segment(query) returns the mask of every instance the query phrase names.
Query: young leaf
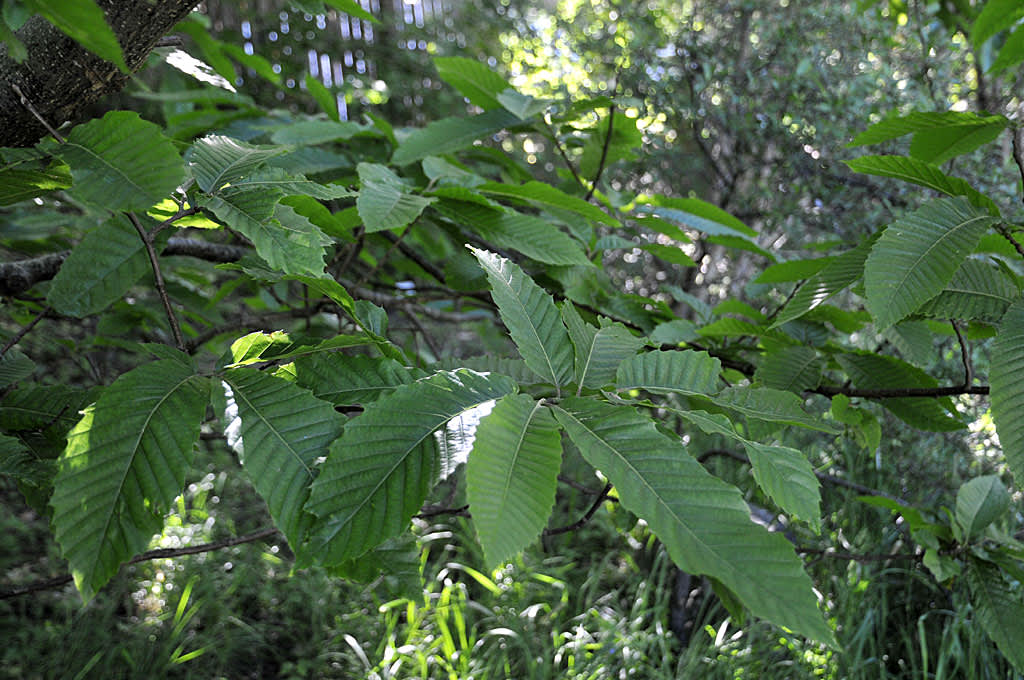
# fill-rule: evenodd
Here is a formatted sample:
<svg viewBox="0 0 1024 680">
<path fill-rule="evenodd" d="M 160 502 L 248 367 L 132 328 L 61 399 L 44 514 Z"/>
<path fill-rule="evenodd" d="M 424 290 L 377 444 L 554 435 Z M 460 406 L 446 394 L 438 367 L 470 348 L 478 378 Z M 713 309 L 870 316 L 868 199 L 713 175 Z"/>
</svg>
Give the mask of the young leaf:
<svg viewBox="0 0 1024 680">
<path fill-rule="evenodd" d="M 649 392 L 662 394 L 672 392 L 691 395 L 706 395 L 718 392 L 721 363 L 717 358 L 712 358 L 705 352 L 683 351 L 653 351 L 630 357 L 619 365 L 616 374 L 616 390 L 620 392 L 635 389 L 641 389 Z"/>
<path fill-rule="evenodd" d="M 67 142 L 56 149 L 59 156 L 70 166 L 73 182 L 70 192 L 84 202 L 111 210 L 144 210 L 161 201 L 181 184 L 185 177 L 183 162 L 172 142 L 162 134 L 159 127 L 140 118 L 136 112 L 113 111 L 100 118 L 75 127 L 68 135 Z"/>
<path fill-rule="evenodd" d="M 223 389 L 214 396 L 229 445 L 238 455 L 247 474 L 258 492 L 265 500 L 273 520 L 294 549 L 298 548 L 312 519 L 302 508 L 308 499 L 317 458 L 326 455 L 328 446 L 342 431 L 342 419 L 329 403 L 315 398 L 308 392 L 287 381 L 253 369 L 239 368 L 226 371 L 221 377 Z"/>
<path fill-rule="evenodd" d="M 975 537 L 987 527 L 1006 513 L 1010 506 L 1011 499 L 1009 494 L 999 477 L 994 474 L 973 479 L 961 486 L 957 493 L 955 514 L 957 522 L 963 528 L 965 541 Z"/>
<path fill-rule="evenodd" d="M 467 495 L 475 526 L 488 565 L 495 566 L 509 559 L 538 537 L 554 506 L 558 473 L 560 468 L 562 450 L 558 425 L 548 409 L 528 395 L 514 394 L 503 397 L 480 423 L 467 466 Z"/>
<path fill-rule="evenodd" d="M 433 60 L 441 78 L 455 89 L 473 104 L 485 110 L 500 109 L 503 107 L 496 96 L 510 87 L 505 79 L 482 62 L 464 57 L 437 57 Z"/>
<path fill-rule="evenodd" d="M 567 330 L 551 297 L 516 265 L 510 261 L 489 252 L 470 247 L 473 253 L 487 275 L 499 313 L 527 366 L 544 380 L 558 386 L 567 384 L 571 379 L 574 367 L 573 348 Z"/>
<path fill-rule="evenodd" d="M 134 368 L 111 384 L 68 435 L 67 446 L 60 459 L 51 501 L 55 534 L 83 598 L 87 600 L 115 574 L 120 564 L 145 549 L 163 524 L 162 514 L 182 489 L 209 398 L 209 381 L 196 375 L 191 367 L 174 360 L 162 360 Z"/>
<path fill-rule="evenodd" d="M 963 198 L 933 200 L 914 212 L 899 219 L 888 227 L 874 246 L 866 262 L 864 273 L 868 309 L 872 312 L 881 331 L 914 312 L 923 304 L 940 293 L 952 279 L 960 265 L 977 244 L 986 229 L 996 221 L 994 217 L 972 206 Z"/>
<path fill-rule="evenodd" d="M 616 369 L 623 360 L 635 354 L 644 344 L 643 340 L 635 336 L 623 325 L 607 323 L 598 329 L 584 322 L 570 301 L 562 304 L 562 317 L 575 347 L 575 382 L 582 387 L 599 388 L 609 384 L 615 379 Z"/>
<path fill-rule="evenodd" d="M 1002 571 L 995 564 L 971 557 L 968 562 L 966 573 L 966 580 L 971 592 L 971 602 L 981 627 L 996 644 L 999 649 L 1013 665 L 1018 672 L 1024 673 L 1024 605 L 1021 601 L 1018 588 L 1012 588 L 1006 583 Z"/>
<path fill-rule="evenodd" d="M 81 318 L 101 311 L 120 298 L 150 269 L 143 242 L 138 232 L 125 215 L 117 215 L 87 234 L 66 259 L 54 279 L 47 296 L 47 302 L 60 314 Z"/>
<path fill-rule="evenodd" d="M 682 444 L 657 431 L 651 420 L 628 408 L 604 404 L 587 399 L 568 398 L 552 410 L 586 460 L 612 481 L 623 506 L 646 520 L 678 566 L 689 573 L 711 575 L 731 589 L 754 614 L 817 640 L 833 643 L 834 637 L 818 611 L 809 577 L 803 571 L 802 564 L 785 538 L 751 522 L 750 511 L 738 490 L 709 474 L 701 465 L 688 454 Z"/>
<path fill-rule="evenodd" d="M 1021 378 L 1024 373 L 1024 300 L 1018 298 L 1008 309 L 1001 322 L 992 346 L 990 375 L 991 391 L 991 411 L 1007 463 L 1020 485 L 1024 479 L 1024 394 L 1024 382 Z"/>
<path fill-rule="evenodd" d="M 493 110 L 467 118 L 455 117 L 441 119 L 411 133 L 401 144 L 393 155 L 391 161 L 397 165 L 405 165 L 422 159 L 428 156 L 439 156 L 471 146 L 477 140 L 491 135 L 521 122 L 515 115 L 504 110 Z"/>
<path fill-rule="evenodd" d="M 412 384 L 399 387 L 394 392 L 368 404 L 364 412 L 348 422 L 341 437 L 332 445 L 326 462 L 313 487 L 306 509 L 318 517 L 305 555 L 329 565 L 359 556 L 384 540 L 400 533 L 420 508 L 437 473 L 437 445 L 432 433 L 452 418 L 485 402 L 500 398 L 515 391 L 515 383 L 504 376 L 478 374 L 466 369 L 452 372 L 441 372 Z"/>
</svg>

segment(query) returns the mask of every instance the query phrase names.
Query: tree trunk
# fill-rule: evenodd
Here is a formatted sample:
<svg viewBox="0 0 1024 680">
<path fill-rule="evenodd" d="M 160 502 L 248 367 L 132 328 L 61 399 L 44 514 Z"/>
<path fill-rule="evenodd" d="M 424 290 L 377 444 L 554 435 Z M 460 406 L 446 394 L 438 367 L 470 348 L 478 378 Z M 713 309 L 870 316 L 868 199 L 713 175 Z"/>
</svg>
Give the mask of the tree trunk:
<svg viewBox="0 0 1024 680">
<path fill-rule="evenodd" d="M 30 106 L 54 128 L 67 121 L 74 121 L 90 105 L 105 95 L 119 91 L 129 78 L 114 65 L 89 52 L 39 16 L 34 16 L 16 33 L 28 50 L 28 58 L 20 65 L 8 56 L 6 46 L 0 45 L 0 146 L 32 146 L 47 132 L 30 110 Z M 126 63 L 132 71 L 139 69 L 158 40 L 191 11 L 198 0 L 98 0 L 97 4 L 104 10 L 108 23 L 120 42 Z"/>
</svg>

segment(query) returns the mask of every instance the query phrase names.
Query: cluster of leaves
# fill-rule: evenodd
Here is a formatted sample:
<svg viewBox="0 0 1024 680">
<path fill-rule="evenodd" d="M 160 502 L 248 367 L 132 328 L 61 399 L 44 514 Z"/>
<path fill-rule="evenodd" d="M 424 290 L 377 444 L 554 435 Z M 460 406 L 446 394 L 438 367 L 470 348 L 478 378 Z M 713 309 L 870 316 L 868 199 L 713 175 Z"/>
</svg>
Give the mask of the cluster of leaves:
<svg viewBox="0 0 1024 680">
<path fill-rule="evenodd" d="M 635 124 L 606 96 L 566 103 L 523 95 L 478 61 L 439 57 L 437 72 L 478 111 L 407 132 L 374 118 L 365 123 L 284 115 L 208 88 L 151 95 L 189 109 L 189 124 L 163 128 L 127 111 L 114 111 L 26 149 L 0 149 L 0 206 L 16 231 L 61 213 L 86 230 L 50 282 L 38 275 L 9 305 L 24 318 L 101 319 L 93 341 L 123 351 L 116 379 L 102 388 L 37 381 L 34 359 L 8 346 L 0 362 L 0 471 L 15 478 L 31 503 L 51 514 L 55 536 L 85 599 L 102 587 L 125 561 L 145 550 L 186 481 L 201 433 L 221 432 L 301 565 L 321 564 L 341 575 L 370 580 L 414 547 L 403 536 L 439 481 L 461 479 L 488 567 L 502 564 L 543 532 L 555 505 L 563 459 L 579 455 L 607 485 L 598 502 L 610 496 L 647 523 L 682 570 L 708 576 L 725 603 L 827 644 L 833 642 L 800 559 L 788 539 L 752 521 L 746 499 L 752 492 L 813 532 L 821 530 L 819 479 L 807 454 L 783 443 L 790 428 L 855 438 L 870 452 L 880 445 L 876 404 L 917 429 L 942 432 L 966 427 L 951 396 L 991 392 L 992 411 L 1011 472 L 1024 476 L 1024 388 L 1014 379 L 1024 360 L 1024 317 L 1015 226 L 995 201 L 939 165 L 1017 130 L 1004 116 L 921 112 L 890 118 L 868 128 L 853 144 L 876 144 L 913 134 L 908 156 L 864 156 L 848 163 L 859 172 L 904 180 L 947 195 L 908 211 L 871 238 L 834 256 L 772 264 L 758 281 L 790 292 L 786 304 L 772 314 L 735 299 L 711 309 L 684 289 L 670 292 L 693 313 L 683 318 L 663 300 L 618 291 L 600 265 L 604 252 L 641 247 L 669 267 L 693 266 L 686 249 L 694 238 L 736 251 L 764 252 L 745 223 L 701 199 L 655 196 L 616 199 L 600 190 L 605 165 L 632 157 L 640 141 Z M 948 524 L 894 501 L 878 501 L 902 515 L 937 579 L 967 584 L 985 630 L 1019 668 L 1022 603 L 1013 588 L 1024 549 L 1005 529 L 1011 498 L 998 478 L 986 475 L 963 486 Z M 882 334 L 908 359 L 928 354 L 936 337 L 955 332 L 968 358 L 967 340 L 990 341 L 990 386 L 975 384 L 967 357 L 963 384 L 945 388 L 914 362 L 851 345 L 850 333 Z M 541 135 L 563 152 L 569 171 L 560 185 L 537 181 L 525 166 L 487 143 L 519 134 Z M 753 472 L 754 489 L 745 491 L 709 473 L 685 446 L 699 432 L 742 446 Z M 498 319 L 519 356 L 443 351 L 424 324 L 464 323 L 474 345 L 493 343 Z M 386 308 L 406 313 L 427 350 L 400 341 Z M 279 308 L 307 320 L 306 333 L 271 331 Z M 848 289 L 865 308 L 831 305 Z M 251 314 L 225 314 L 224 301 L 238 301 Z M 641 229 L 659 233 L 657 244 L 639 240 Z M 221 116 L 227 100 L 238 106 L 229 123 Z"/>
</svg>

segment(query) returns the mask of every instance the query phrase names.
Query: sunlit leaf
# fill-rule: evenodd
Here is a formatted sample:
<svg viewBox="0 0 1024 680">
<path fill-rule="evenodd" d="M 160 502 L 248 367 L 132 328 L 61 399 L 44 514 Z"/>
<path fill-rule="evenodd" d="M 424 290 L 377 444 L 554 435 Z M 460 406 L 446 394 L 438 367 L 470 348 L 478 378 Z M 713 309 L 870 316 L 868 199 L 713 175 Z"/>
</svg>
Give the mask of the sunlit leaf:
<svg viewBox="0 0 1024 680">
<path fill-rule="evenodd" d="M 552 410 L 586 460 L 610 479 L 623 506 L 646 520 L 656 535 L 662 540 L 676 564 L 688 573 L 707 574 L 726 584 L 754 614 L 817 640 L 832 642 L 834 637 L 818 611 L 810 580 L 803 571 L 802 564 L 785 538 L 751 522 L 747 505 L 737 489 L 712 476 L 689 455 L 681 443 L 657 431 L 652 421 L 625 407 L 602 404 L 588 399 L 568 398 Z"/>
<path fill-rule="evenodd" d="M 538 537 L 553 509 L 562 450 L 558 425 L 548 409 L 528 395 L 514 394 L 503 397 L 480 423 L 467 468 L 467 493 L 474 524 L 489 565 L 496 566 L 513 556 Z"/>
<path fill-rule="evenodd" d="M 69 434 L 66 448 L 60 460 L 51 501 L 56 538 L 83 598 L 87 600 L 113 576 L 121 563 L 145 549 L 163 524 L 163 514 L 182 489 L 209 398 L 209 381 L 196 375 L 191 367 L 175 360 L 160 360 L 127 372 L 110 385 Z"/>
</svg>

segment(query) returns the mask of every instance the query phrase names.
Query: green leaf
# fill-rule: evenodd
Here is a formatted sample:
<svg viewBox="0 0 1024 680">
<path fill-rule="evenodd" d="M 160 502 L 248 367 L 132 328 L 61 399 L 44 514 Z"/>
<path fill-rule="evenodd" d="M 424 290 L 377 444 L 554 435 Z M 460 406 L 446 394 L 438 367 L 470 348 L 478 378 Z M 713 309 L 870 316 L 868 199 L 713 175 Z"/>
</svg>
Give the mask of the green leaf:
<svg viewBox="0 0 1024 680">
<path fill-rule="evenodd" d="M 71 187 L 72 178 L 67 166 L 60 162 L 54 162 L 48 168 L 39 163 L 22 163 L 10 164 L 0 169 L 0 206 L 12 205 L 22 201 L 40 196 L 50 191 Z"/>
<path fill-rule="evenodd" d="M 283 153 L 288 148 L 282 147 L 253 146 L 225 136 L 210 135 L 195 142 L 188 157 L 189 166 L 200 188 L 206 193 L 214 193 L 226 185 L 236 183 L 252 174 L 268 160 Z"/>
<path fill-rule="evenodd" d="M 422 370 L 403 366 L 393 359 L 343 355 L 336 354 L 306 356 L 295 360 L 295 373 L 298 384 L 313 391 L 314 396 L 337 405 L 364 404 L 374 401 L 404 385 L 410 384 L 426 375 Z"/>
<path fill-rule="evenodd" d="M 1024 14 L 1024 7 L 1016 0 L 990 0 L 984 4 L 970 29 L 971 40 L 976 48 L 980 49 L 983 43 L 997 33 L 1013 26 Z"/>
<path fill-rule="evenodd" d="M 480 61 L 463 57 L 435 57 L 433 61 L 441 78 L 455 89 L 473 104 L 485 110 L 501 109 L 502 105 L 496 96 L 510 87 L 504 78 Z"/>
<path fill-rule="evenodd" d="M 976 246 L 984 232 L 995 222 L 995 218 L 972 206 L 963 198 L 933 200 L 889 225 L 874 246 L 866 262 L 864 273 L 867 305 L 881 331 L 911 314 L 927 301 L 939 294 L 952 279 L 960 265 Z"/>
<path fill-rule="evenodd" d="M 651 342 L 657 345 L 677 345 L 698 340 L 700 336 L 697 332 L 696 324 L 691 321 L 683 319 L 677 319 L 659 324 L 649 335 Z"/>
<path fill-rule="evenodd" d="M 70 192 L 84 202 L 111 210 L 144 210 L 161 201 L 181 184 L 185 177 L 183 162 L 172 142 L 162 134 L 159 127 L 140 118 L 137 113 L 125 111 L 111 111 L 102 118 L 74 127 L 68 135 L 66 143 L 57 147 L 56 152 L 70 166 L 73 182 Z"/>
<path fill-rule="evenodd" d="M 216 402 L 229 446 L 237 453 L 246 472 L 258 492 L 265 500 L 275 525 L 280 529 L 293 549 L 298 549 L 313 519 L 302 509 L 308 498 L 317 459 L 327 454 L 328 445 L 341 433 L 342 419 L 329 403 L 315 398 L 307 391 L 287 381 L 253 369 L 239 368 L 226 371 L 221 375 L 223 390 L 216 395 Z"/>
<path fill-rule="evenodd" d="M 782 509 L 806 521 L 817 531 L 820 527 L 820 484 L 806 455 L 789 447 L 769 445 L 747 439 L 739 435 L 726 416 L 718 414 L 711 414 L 701 410 L 686 410 L 650 404 L 654 408 L 664 408 L 695 425 L 707 434 L 720 435 L 742 444 L 745 448 L 752 466 L 756 482 Z"/>
<path fill-rule="evenodd" d="M 978 559 L 969 559 L 966 572 L 966 580 L 971 592 L 971 602 L 974 607 L 977 619 L 981 626 L 1019 673 L 1024 673 L 1024 603 L 1021 602 L 1018 588 L 1011 588 L 1006 582 L 1000 569 L 992 563 Z"/>
<path fill-rule="evenodd" d="M 233 183 L 231 190 L 239 191 L 246 190 L 262 190 L 280 194 L 284 196 L 304 195 L 323 200 L 354 197 L 358 194 L 342 185 L 334 184 L 325 185 L 307 179 L 300 175 L 294 175 L 280 168 L 270 167 L 260 169 L 249 176 Z"/>
<path fill-rule="evenodd" d="M 332 242 L 322 231 L 289 206 L 276 203 L 283 196 L 279 191 L 250 189 L 243 184 L 224 188 L 216 196 L 199 197 L 198 204 L 212 211 L 219 219 L 251 240 L 257 252 L 271 267 L 289 274 L 318 276 L 324 273 L 324 246 Z"/>
<path fill-rule="evenodd" d="M 642 250 L 649 252 L 656 257 L 668 263 L 686 267 L 696 266 L 696 263 L 677 246 L 673 246 L 655 243 L 645 243 L 637 246 Z"/>
<path fill-rule="evenodd" d="M 434 198 L 412 195 L 408 186 L 390 172 L 385 166 L 369 163 L 360 163 L 357 168 L 361 182 L 361 186 L 356 205 L 368 233 L 403 227 L 415 220 L 427 206 L 434 202 Z"/>
<path fill-rule="evenodd" d="M 571 379 L 574 366 L 573 347 L 566 328 L 550 295 L 541 288 L 514 263 L 489 252 L 470 247 L 486 274 L 491 286 L 492 296 L 504 323 L 528 367 L 544 380 L 558 386 L 567 384 Z"/>
<path fill-rule="evenodd" d="M 967 541 L 983 532 L 988 526 L 1006 514 L 1010 507 L 1011 499 L 1009 493 L 998 476 L 988 475 L 973 479 L 961 486 L 957 493 L 955 515 L 957 521 L 964 530 L 964 540 Z"/>
<path fill-rule="evenodd" d="M 232 368 L 259 362 L 275 361 L 279 362 L 289 358 L 303 357 L 330 352 L 339 349 L 366 345 L 372 343 L 373 339 L 365 335 L 340 335 L 321 341 L 308 344 L 294 340 L 289 334 L 282 331 L 275 331 L 271 333 L 257 332 L 251 333 L 233 342 L 228 351 L 228 358 L 222 360 L 223 367 Z"/>
<path fill-rule="evenodd" d="M 0 356 L 0 389 L 3 389 L 28 377 L 35 371 L 36 365 L 32 360 L 16 349 L 12 349 Z"/>
<path fill-rule="evenodd" d="M 393 392 L 367 405 L 363 413 L 349 421 L 341 438 L 332 445 L 326 462 L 314 485 L 307 509 L 318 516 L 306 555 L 329 565 L 357 557 L 384 540 L 397 535 L 405 529 L 413 515 L 418 512 L 436 475 L 439 461 L 434 431 L 465 411 L 516 391 L 514 382 L 503 376 L 478 374 L 467 370 L 439 373 L 412 384 L 399 387 Z"/>
<path fill-rule="evenodd" d="M 659 351 L 648 352 L 628 358 L 619 365 L 616 374 L 616 390 L 620 392 L 628 390 L 641 389 L 652 393 L 661 394 L 673 392 L 690 395 L 709 395 L 719 391 L 719 376 L 721 372 L 721 362 L 705 353 L 690 350 L 676 351 Z"/>
<path fill-rule="evenodd" d="M 125 74 L 130 73 L 116 35 L 107 23 L 103 10 L 92 0 L 24 0 L 26 4 L 49 21 L 60 30 L 90 51 L 104 59 L 113 63 Z"/>
<path fill-rule="evenodd" d="M 304 81 L 307 90 L 316 101 L 322 110 L 332 121 L 341 122 L 338 107 L 337 97 L 317 78 L 311 74 L 307 74 Z"/>
<path fill-rule="evenodd" d="M 899 179 L 939 191 L 950 196 L 965 196 L 973 206 L 982 208 L 994 216 L 999 216 L 999 209 L 992 200 L 972 187 L 965 180 L 946 175 L 936 166 L 921 160 L 895 155 L 881 155 L 879 156 L 866 156 L 846 161 L 846 165 L 856 172 Z"/>
<path fill-rule="evenodd" d="M 516 212 L 501 211 L 462 201 L 442 200 L 435 208 L 453 222 L 465 227 L 498 246 L 514 249 L 537 261 L 554 265 L 591 265 L 579 243 L 546 220 Z"/>
<path fill-rule="evenodd" d="M 1021 378 L 1024 373 L 1024 300 L 1019 298 L 1009 308 L 1001 322 L 991 349 L 990 381 L 991 389 L 991 411 L 1008 466 L 1017 480 L 1024 480 L 1024 391 L 1024 382 Z"/>
<path fill-rule="evenodd" d="M 996 58 L 987 71 L 991 73 L 999 73 L 1012 67 L 1024 60 L 1024 31 L 1018 25 L 1010 34 L 1000 49 Z"/>
<path fill-rule="evenodd" d="M 54 278 L 47 296 L 47 302 L 60 314 L 80 318 L 99 312 L 118 300 L 144 275 L 151 269 L 141 237 L 125 215 L 116 215 L 89 233 L 71 252 Z"/>
<path fill-rule="evenodd" d="M 480 423 L 466 470 L 467 495 L 475 527 L 488 565 L 494 567 L 508 560 L 537 538 L 545 525 L 554 505 L 562 451 L 559 427 L 548 409 L 528 395 L 512 394 L 499 400 L 492 411 Z"/>
<path fill-rule="evenodd" d="M 920 307 L 918 313 L 932 318 L 951 319 L 976 320 L 995 323 L 1001 319 L 1009 306 L 1018 296 L 1020 292 L 1015 282 L 998 266 L 989 262 L 972 258 L 964 261 L 943 291 Z"/>
<path fill-rule="evenodd" d="M 757 284 L 779 283 L 805 280 L 815 275 L 836 259 L 835 257 L 824 257 L 806 260 L 795 260 L 773 264 L 766 268 L 753 282 Z"/>
<path fill-rule="evenodd" d="M 867 389 L 913 388 L 928 388 L 937 387 L 937 381 L 922 370 L 894 357 L 865 353 L 848 353 L 837 355 L 836 360 L 846 372 L 855 387 Z M 955 411 L 949 399 L 925 399 L 909 397 L 905 398 L 886 398 L 878 400 L 881 404 L 899 418 L 911 425 L 925 430 L 942 432 L 963 429 L 964 423 L 955 415 Z"/>
<path fill-rule="evenodd" d="M 562 319 L 568 329 L 570 337 L 575 347 L 575 382 L 582 387 L 593 388 L 601 388 L 613 382 L 616 376 L 616 369 L 623 360 L 635 354 L 645 344 L 643 340 L 635 336 L 622 324 L 609 322 L 605 319 L 600 319 L 602 326 L 598 329 L 585 323 L 579 315 L 572 303 L 568 301 L 562 305 Z"/>
<path fill-rule="evenodd" d="M 770 328 L 777 328 L 806 314 L 861 278 L 865 262 L 869 254 L 873 241 L 867 241 L 837 256 L 798 288 L 792 298 L 777 315 Z"/>
<path fill-rule="evenodd" d="M 430 156 L 439 156 L 469 147 L 477 140 L 494 134 L 507 127 L 516 125 L 521 122 L 515 115 L 503 110 L 493 110 L 469 118 L 459 117 L 445 118 L 431 123 L 426 127 L 414 131 L 405 138 L 393 155 L 391 161 L 397 165 L 405 165 Z"/>
<path fill-rule="evenodd" d="M 549 184 L 536 181 L 532 181 L 521 185 L 517 185 L 489 182 L 475 188 L 482 193 L 502 198 L 521 199 L 540 208 L 554 208 L 569 211 L 614 228 L 620 226 L 619 221 L 606 213 L 598 207 L 578 197 L 566 193 Z"/>
<path fill-rule="evenodd" d="M 725 388 L 719 394 L 712 396 L 705 395 L 710 401 L 721 407 L 757 420 L 787 424 L 828 433 L 837 434 L 840 430 L 805 412 L 803 406 L 805 401 L 793 393 L 769 388 L 746 387 L 738 386 Z"/>
<path fill-rule="evenodd" d="M 825 362 L 813 348 L 800 346 L 788 346 L 765 354 L 755 373 L 755 379 L 766 387 L 798 393 L 817 387 L 820 382 Z"/>
<path fill-rule="evenodd" d="M 18 482 L 40 489 L 46 488 L 51 481 L 54 473 L 53 461 L 40 459 L 25 447 L 17 438 L 0 434 L 0 475 L 11 477 Z"/>
<path fill-rule="evenodd" d="M 756 236 L 757 232 L 729 213 L 708 202 L 694 198 L 675 198 L 655 195 L 646 197 L 650 202 L 644 204 L 638 196 L 639 204 L 636 209 L 679 223 L 689 228 L 704 232 L 710 235 L 743 235 L 751 237 Z"/>
<path fill-rule="evenodd" d="M 163 360 L 141 366 L 119 377 L 88 410 L 68 436 L 67 446 L 60 459 L 51 500 L 56 538 L 84 600 L 89 600 L 116 572 L 121 563 L 147 548 L 153 535 L 162 529 L 163 514 L 183 488 L 185 475 L 190 465 L 209 397 L 209 381 L 196 375 L 191 367 L 174 360 Z"/>
<path fill-rule="evenodd" d="M 365 126 L 349 121 L 302 120 L 289 122 L 274 131 L 271 136 L 271 141 L 276 144 L 295 145 L 317 145 L 340 140 L 346 140 L 366 130 Z"/>
<path fill-rule="evenodd" d="M 522 94 L 511 88 L 509 88 L 499 94 L 495 97 L 505 109 L 515 115 L 522 121 L 527 121 L 534 117 L 548 108 L 551 104 L 551 100 L 537 99 L 532 96 Z"/>
<path fill-rule="evenodd" d="M 877 143 L 913 133 L 914 137 L 910 149 L 912 157 L 939 166 L 954 157 L 969 152 L 994 139 L 1009 126 L 1009 121 L 1001 115 L 980 116 L 973 113 L 948 111 L 944 112 L 914 112 L 906 116 L 889 118 L 873 125 L 854 139 L 847 147 Z"/>
<path fill-rule="evenodd" d="M 364 20 L 379 25 L 380 21 L 372 14 L 366 10 L 355 0 L 323 0 L 325 4 L 329 5 L 347 14 L 352 17 Z"/>
<path fill-rule="evenodd" d="M 552 410 L 586 460 L 613 483 L 623 506 L 646 520 L 656 535 L 662 540 L 676 564 L 687 573 L 709 575 L 727 585 L 754 614 L 817 640 L 833 643 L 833 636 L 818 610 L 811 583 L 791 545 L 780 534 L 773 534 L 750 521 L 749 509 L 738 490 L 711 475 L 685 451 L 683 444 L 657 431 L 652 421 L 628 408 L 602 404 L 588 399 L 568 398 Z"/>
</svg>

